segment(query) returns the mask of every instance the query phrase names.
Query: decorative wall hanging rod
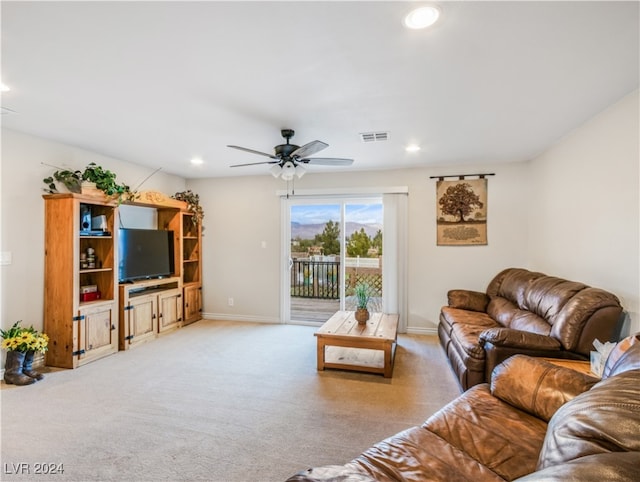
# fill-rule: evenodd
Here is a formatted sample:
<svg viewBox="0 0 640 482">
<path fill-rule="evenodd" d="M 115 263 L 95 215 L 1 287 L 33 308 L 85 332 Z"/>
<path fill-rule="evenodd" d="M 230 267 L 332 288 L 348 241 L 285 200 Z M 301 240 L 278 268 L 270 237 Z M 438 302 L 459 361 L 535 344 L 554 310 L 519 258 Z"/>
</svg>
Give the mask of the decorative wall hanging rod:
<svg viewBox="0 0 640 482">
<path fill-rule="evenodd" d="M 496 174 L 494 173 L 484 173 L 480 174 L 476 174 L 454 175 L 432 176 L 430 176 L 430 179 L 434 179 L 443 180 L 446 178 L 458 178 L 459 180 L 463 180 L 468 177 L 478 177 L 481 179 L 485 178 L 487 176 L 493 176 Z"/>
</svg>

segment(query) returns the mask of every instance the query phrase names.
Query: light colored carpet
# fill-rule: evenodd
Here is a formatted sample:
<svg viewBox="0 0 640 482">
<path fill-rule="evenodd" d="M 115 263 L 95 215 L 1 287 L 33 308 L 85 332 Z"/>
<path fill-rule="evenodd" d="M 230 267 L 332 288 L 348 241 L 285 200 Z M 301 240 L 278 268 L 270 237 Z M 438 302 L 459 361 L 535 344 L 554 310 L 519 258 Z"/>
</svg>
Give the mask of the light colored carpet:
<svg viewBox="0 0 640 482">
<path fill-rule="evenodd" d="M 312 466 L 345 463 L 375 442 L 420 422 L 461 393 L 435 336 L 400 335 L 393 379 L 377 375 L 331 370 L 317 372 L 315 327 L 259 324 L 203 320 L 132 350 L 118 353 L 75 370 L 44 369 L 47 378 L 27 387 L 1 386 L 2 437 L 2 480 L 129 481 L 192 480 L 223 481 L 282 481 L 298 471 Z M 44 477 L 33 474 L 36 463 L 63 464 L 64 474 Z M 32 474 L 15 475 L 13 467 L 23 462 Z"/>
</svg>

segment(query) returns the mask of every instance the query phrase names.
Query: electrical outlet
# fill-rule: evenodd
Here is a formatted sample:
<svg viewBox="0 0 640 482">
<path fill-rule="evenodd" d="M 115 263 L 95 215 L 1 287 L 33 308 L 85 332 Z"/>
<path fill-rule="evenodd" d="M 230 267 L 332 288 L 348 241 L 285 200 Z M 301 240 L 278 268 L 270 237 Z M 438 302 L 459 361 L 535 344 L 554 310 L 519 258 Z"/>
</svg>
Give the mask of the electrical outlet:
<svg viewBox="0 0 640 482">
<path fill-rule="evenodd" d="M 9 250 L 5 252 L 1 252 L 0 255 L 0 265 L 10 265 L 12 262 L 12 254 Z"/>
<path fill-rule="evenodd" d="M 228 306 L 234 306 L 234 299 L 231 297 L 229 297 L 228 300 Z"/>
</svg>

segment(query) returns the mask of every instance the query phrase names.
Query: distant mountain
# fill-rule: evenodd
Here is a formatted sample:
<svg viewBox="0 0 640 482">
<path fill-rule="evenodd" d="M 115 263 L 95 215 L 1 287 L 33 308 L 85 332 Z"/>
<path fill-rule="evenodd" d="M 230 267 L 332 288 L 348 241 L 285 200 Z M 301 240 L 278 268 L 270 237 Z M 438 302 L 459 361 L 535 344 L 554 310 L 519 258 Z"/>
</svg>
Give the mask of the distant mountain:
<svg viewBox="0 0 640 482">
<path fill-rule="evenodd" d="M 292 239 L 296 239 L 298 237 L 301 239 L 314 239 L 316 235 L 321 234 L 325 227 L 325 223 L 309 224 L 303 224 L 296 222 L 291 222 L 291 233 Z M 363 228 L 369 236 L 373 238 L 378 230 L 382 230 L 382 225 L 378 224 L 365 224 L 353 222 L 346 222 L 346 235 L 349 236 Z"/>
</svg>

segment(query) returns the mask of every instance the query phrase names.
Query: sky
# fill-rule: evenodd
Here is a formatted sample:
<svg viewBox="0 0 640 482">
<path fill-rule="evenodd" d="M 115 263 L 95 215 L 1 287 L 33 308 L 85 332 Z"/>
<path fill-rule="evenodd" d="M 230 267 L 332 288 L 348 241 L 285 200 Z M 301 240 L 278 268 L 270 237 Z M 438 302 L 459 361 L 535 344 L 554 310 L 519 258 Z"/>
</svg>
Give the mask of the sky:
<svg viewBox="0 0 640 482">
<path fill-rule="evenodd" d="M 330 220 L 336 222 L 340 220 L 340 204 L 305 204 L 291 206 L 291 221 L 303 224 L 314 224 L 325 223 Z M 382 224 L 383 218 L 382 203 L 378 204 L 346 204 L 346 222 L 356 222 L 364 224 Z"/>
</svg>

